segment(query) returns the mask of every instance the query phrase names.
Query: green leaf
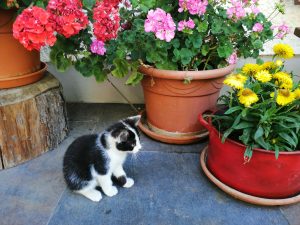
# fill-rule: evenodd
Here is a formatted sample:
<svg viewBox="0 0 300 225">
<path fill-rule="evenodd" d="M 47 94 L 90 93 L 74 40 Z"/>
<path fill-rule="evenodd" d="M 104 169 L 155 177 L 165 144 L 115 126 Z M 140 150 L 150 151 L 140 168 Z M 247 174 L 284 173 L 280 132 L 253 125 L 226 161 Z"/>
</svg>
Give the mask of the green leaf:
<svg viewBox="0 0 300 225">
<path fill-rule="evenodd" d="M 279 147 L 276 145 L 274 146 L 275 150 L 274 148 L 275 152 L 275 156 L 277 160 L 278 159 L 280 150 L 279 151 Z"/>
<path fill-rule="evenodd" d="M 96 0 L 83 0 L 82 2 L 85 7 L 89 9 L 92 9 L 96 2 Z"/>
<path fill-rule="evenodd" d="M 254 135 L 254 139 L 258 139 L 262 137 L 264 133 L 264 131 L 262 127 L 260 126 L 259 126 Z"/>
<path fill-rule="evenodd" d="M 208 23 L 205 19 L 205 21 L 203 21 L 199 23 L 197 28 L 198 32 L 203 33 L 207 31 L 208 27 Z"/>
<path fill-rule="evenodd" d="M 263 46 L 263 42 L 260 40 L 258 39 L 256 40 L 252 43 L 254 48 L 257 49 L 261 49 Z"/>
<path fill-rule="evenodd" d="M 205 56 L 206 56 L 209 51 L 209 46 L 207 45 L 202 45 L 201 52 L 202 55 Z"/>
<path fill-rule="evenodd" d="M 220 45 L 217 49 L 217 50 L 219 57 L 226 58 L 227 58 L 232 54 L 233 50 L 232 45 Z"/>
<path fill-rule="evenodd" d="M 247 161 L 248 163 L 249 161 L 252 157 L 253 153 L 252 146 L 247 146 L 245 152 L 244 153 L 244 157 Z"/>
<path fill-rule="evenodd" d="M 279 135 L 280 137 L 284 139 L 287 143 L 294 147 L 298 146 L 297 145 L 297 143 L 292 139 L 294 138 L 291 138 L 288 134 L 280 132 Z"/>
<path fill-rule="evenodd" d="M 195 49 L 199 49 L 201 47 L 202 43 L 202 38 L 198 33 L 197 35 L 189 36 L 190 41 L 191 39 L 192 44 Z"/>
<path fill-rule="evenodd" d="M 237 125 L 238 126 L 232 127 L 237 130 L 239 129 L 243 129 L 248 128 L 255 127 L 255 124 L 248 122 L 242 122 Z"/>
<path fill-rule="evenodd" d="M 262 65 L 264 62 L 265 61 L 260 58 L 257 58 L 256 61 L 257 64 Z"/>
<path fill-rule="evenodd" d="M 113 63 L 116 68 L 111 72 L 113 76 L 120 78 L 124 77 L 125 76 L 129 73 L 129 68 L 130 66 L 128 62 L 124 59 L 116 58 L 113 62 Z"/>
<path fill-rule="evenodd" d="M 92 67 L 89 65 L 91 65 L 91 61 L 85 58 L 79 61 L 76 61 L 74 65 L 75 69 L 79 72 L 85 77 L 89 77 L 93 75 Z"/>
<path fill-rule="evenodd" d="M 35 5 L 41 8 L 45 8 L 45 5 L 43 0 L 39 0 L 37 1 L 36 1 Z"/>
<path fill-rule="evenodd" d="M 240 106 L 234 106 L 236 107 L 232 107 L 225 112 L 225 113 L 223 114 L 228 115 L 239 110 L 240 110 L 244 109 Z"/>
<path fill-rule="evenodd" d="M 103 67 L 102 69 L 99 65 L 99 67 L 94 67 L 93 71 L 93 75 L 94 75 L 97 82 L 102 82 L 106 80 L 107 76 L 107 74 L 103 71 Z"/>
<path fill-rule="evenodd" d="M 230 128 L 226 130 L 223 134 L 222 138 L 222 142 L 223 144 L 228 137 L 234 130 L 235 129 Z"/>
<path fill-rule="evenodd" d="M 57 70 L 61 72 L 65 72 L 66 71 L 68 67 L 72 65 L 72 61 L 66 57 L 65 56 L 64 52 L 61 50 L 53 49 L 50 53 L 50 59 L 52 63 L 56 66 Z"/>
<path fill-rule="evenodd" d="M 126 85 L 135 85 L 140 82 L 143 78 L 143 74 L 140 73 L 136 71 L 132 72 L 128 79 L 127 78 Z"/>
<path fill-rule="evenodd" d="M 180 55 L 182 64 L 184 65 L 188 65 L 190 63 L 193 56 L 193 55 L 192 51 L 186 48 L 182 48 L 180 51 Z"/>
</svg>

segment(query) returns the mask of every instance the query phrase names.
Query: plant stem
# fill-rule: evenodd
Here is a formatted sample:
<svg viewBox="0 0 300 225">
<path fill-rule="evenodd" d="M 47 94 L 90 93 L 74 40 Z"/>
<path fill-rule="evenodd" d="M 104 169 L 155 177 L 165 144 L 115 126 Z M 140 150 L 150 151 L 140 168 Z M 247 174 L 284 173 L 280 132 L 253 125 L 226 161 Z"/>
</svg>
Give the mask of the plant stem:
<svg viewBox="0 0 300 225">
<path fill-rule="evenodd" d="M 207 66 L 211 56 L 211 55 L 210 53 L 205 63 L 203 70 L 205 70 Z"/>
<path fill-rule="evenodd" d="M 267 20 L 277 11 L 276 7 L 270 14 L 267 18 Z"/>
<path fill-rule="evenodd" d="M 127 102 L 133 110 L 134 111 L 137 113 L 139 113 L 139 111 L 131 102 L 116 86 L 115 85 L 108 77 L 107 80 L 112 86 Z"/>
<path fill-rule="evenodd" d="M 233 107 L 232 106 L 233 98 L 233 91 L 231 89 L 230 94 L 230 99 L 229 108 Z"/>
</svg>

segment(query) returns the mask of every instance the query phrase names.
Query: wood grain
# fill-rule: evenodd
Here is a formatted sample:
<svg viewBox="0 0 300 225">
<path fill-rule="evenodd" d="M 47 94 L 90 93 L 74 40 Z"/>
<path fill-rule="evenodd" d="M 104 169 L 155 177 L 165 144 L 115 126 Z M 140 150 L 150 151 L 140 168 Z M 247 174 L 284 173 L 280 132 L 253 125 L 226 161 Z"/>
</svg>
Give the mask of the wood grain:
<svg viewBox="0 0 300 225">
<path fill-rule="evenodd" d="M 67 136 L 67 125 L 65 105 L 60 84 L 55 77 L 48 73 L 41 81 L 34 84 L 14 89 L 2 90 L 0 92 L 1 101 L 0 106 L 0 145 L 2 161 L 2 168 L 8 168 L 19 164 L 28 160 L 36 157 L 47 151 L 56 147 Z"/>
</svg>

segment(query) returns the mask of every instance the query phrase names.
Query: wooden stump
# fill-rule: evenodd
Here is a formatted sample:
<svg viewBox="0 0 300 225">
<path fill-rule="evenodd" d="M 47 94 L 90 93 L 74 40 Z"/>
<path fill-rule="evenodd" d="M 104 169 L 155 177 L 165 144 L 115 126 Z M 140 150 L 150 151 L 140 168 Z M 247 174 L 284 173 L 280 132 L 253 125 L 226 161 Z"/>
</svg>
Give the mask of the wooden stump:
<svg viewBox="0 0 300 225">
<path fill-rule="evenodd" d="M 67 136 L 67 123 L 65 103 L 62 94 L 62 88 L 58 80 L 47 71 L 45 77 L 41 80 L 33 84 L 17 88 L 0 90 L 0 156 L 1 160 L 0 165 L 0 169 L 9 168 L 36 157 L 49 150 L 56 148 L 61 141 Z"/>
</svg>

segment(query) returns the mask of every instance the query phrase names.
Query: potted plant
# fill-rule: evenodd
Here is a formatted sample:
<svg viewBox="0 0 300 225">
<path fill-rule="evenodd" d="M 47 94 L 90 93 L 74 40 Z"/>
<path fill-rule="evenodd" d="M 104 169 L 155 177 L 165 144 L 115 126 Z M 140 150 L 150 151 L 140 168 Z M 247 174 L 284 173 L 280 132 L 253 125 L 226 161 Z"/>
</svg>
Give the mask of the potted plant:
<svg viewBox="0 0 300 225">
<path fill-rule="evenodd" d="M 12 29 L 13 23 L 17 15 L 17 9 L 15 6 L 16 1 L 0 1 L 0 43 L 1 47 L 0 56 L 0 88 L 8 88 L 20 86 L 32 83 L 40 79 L 46 69 L 46 64 L 41 63 L 40 59 L 40 55 L 38 51 L 29 51 L 22 46 L 17 40 L 13 38 L 13 33 Z M 26 1 L 19 2 L 19 7 L 27 6 Z"/>
<path fill-rule="evenodd" d="M 240 192 L 238 196 L 242 193 L 247 194 L 246 201 L 252 196 L 270 199 L 280 199 L 291 198 L 298 195 L 297 200 L 299 202 L 300 184 L 300 90 L 299 82 L 292 81 L 294 74 L 287 72 L 284 66 L 284 62 L 276 58 L 280 57 L 286 59 L 293 57 L 293 50 L 289 45 L 278 44 L 273 47 L 275 54 L 272 61 L 264 62 L 260 61 L 256 64 L 246 64 L 235 74 L 231 74 L 225 79 L 224 84 L 229 85 L 231 89 L 228 94 L 220 97 L 223 104 L 223 109 L 210 116 L 208 122 L 200 115 L 200 123 L 210 131 L 206 162 L 207 168 L 214 177 L 224 184 Z"/>
<path fill-rule="evenodd" d="M 197 123 L 197 114 L 210 108 L 214 107 L 225 75 L 232 71 L 238 57 L 257 57 L 265 42 L 273 38 L 272 22 L 262 13 L 258 11 L 258 0 L 246 1 L 233 0 L 229 2 L 224 1 L 190 0 L 182 0 L 176 1 L 166 0 L 158 1 L 138 0 L 90 1 L 50 0 L 44 6 L 46 12 L 50 14 L 48 22 L 54 24 L 55 40 L 51 49 L 50 57 L 53 64 L 62 72 L 72 65 L 84 76 L 88 77 L 93 76 L 99 81 L 104 81 L 109 74 L 118 77 L 128 76 L 126 84 L 138 84 L 142 79 L 148 124 L 140 127 L 153 137 L 163 141 L 175 143 L 187 143 L 197 140 L 203 136 L 204 128 Z M 282 5 L 278 3 L 274 12 L 278 11 L 283 12 Z M 21 24 L 20 29 L 15 33 L 23 33 L 25 24 Z M 282 28 L 274 28 L 282 33 Z M 30 39 L 26 39 L 25 44 L 30 43 Z M 161 82 L 161 77 L 168 79 Z M 36 6 L 31 12 L 36 11 Z"/>
</svg>

